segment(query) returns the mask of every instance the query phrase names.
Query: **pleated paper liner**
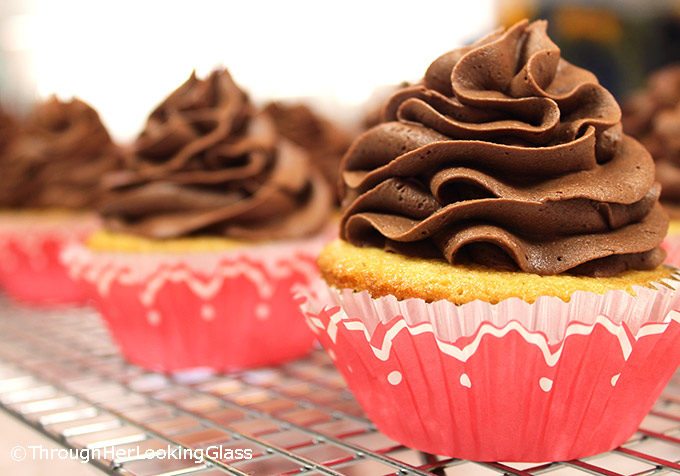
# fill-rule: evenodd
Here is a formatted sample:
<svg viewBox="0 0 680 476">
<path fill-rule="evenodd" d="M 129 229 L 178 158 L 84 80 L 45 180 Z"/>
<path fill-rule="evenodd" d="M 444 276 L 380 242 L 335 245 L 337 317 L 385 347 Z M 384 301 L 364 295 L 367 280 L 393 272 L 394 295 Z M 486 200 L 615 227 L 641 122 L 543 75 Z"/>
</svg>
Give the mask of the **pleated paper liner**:
<svg viewBox="0 0 680 476">
<path fill-rule="evenodd" d="M 585 457 L 608 451 L 625 442 L 634 432 L 680 364 L 680 294 L 674 290 L 680 285 L 678 273 L 666 282 L 651 288 L 635 287 L 636 297 L 622 291 L 610 291 L 604 295 L 576 291 L 568 303 L 553 297 L 541 297 L 532 305 L 514 297 L 495 305 L 477 301 L 458 306 L 446 301 L 427 303 L 419 299 L 397 300 L 394 295 L 373 299 L 368 293 L 334 289 L 319 281 L 301 292 L 300 302 L 308 322 L 346 380 L 363 409 L 382 432 L 405 445 L 425 452 L 479 461 L 554 461 Z"/>
<path fill-rule="evenodd" d="M 664 240 L 660 246 L 666 251 L 667 255 L 664 263 L 676 267 L 680 267 L 680 233 L 669 233 Z"/>
<path fill-rule="evenodd" d="M 80 242 L 98 226 L 98 221 L 92 216 L 65 217 L 63 221 L 57 220 L 45 220 L 42 215 L 32 216 L 28 213 L 27 216 L 11 215 L 0 215 L 0 286 L 11 298 L 28 304 L 42 306 L 67 305 L 78 305 L 87 302 L 81 286 L 77 285 L 70 277 L 67 270 L 60 260 L 61 253 L 69 244 Z"/>
<path fill-rule="evenodd" d="M 314 339 L 290 291 L 293 285 L 308 285 L 317 274 L 315 257 L 322 243 L 318 238 L 301 241 L 277 244 L 247 246 L 234 251 L 178 254 L 144 253 L 107 253 L 91 251 L 83 245 L 71 246 L 62 256 L 73 278 L 84 286 L 109 327 L 114 339 L 128 361 L 156 371 L 172 372 L 205 366 L 217 371 L 226 371 L 281 363 L 304 355 L 312 348 Z"/>
</svg>

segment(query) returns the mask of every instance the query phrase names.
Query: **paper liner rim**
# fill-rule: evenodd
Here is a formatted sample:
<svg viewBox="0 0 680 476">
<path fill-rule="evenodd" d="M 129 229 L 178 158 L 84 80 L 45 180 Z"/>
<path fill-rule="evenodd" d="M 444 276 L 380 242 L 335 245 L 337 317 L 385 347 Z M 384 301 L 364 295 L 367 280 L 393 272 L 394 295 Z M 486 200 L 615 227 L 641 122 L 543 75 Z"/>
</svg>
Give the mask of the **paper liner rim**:
<svg viewBox="0 0 680 476">
<path fill-rule="evenodd" d="M 457 336 L 453 341 L 443 340 L 430 320 L 410 325 L 403 315 L 396 315 L 386 322 L 381 321 L 371 334 L 364 322 L 359 318 L 347 316 L 340 302 L 349 295 L 351 300 L 359 295 L 374 302 L 396 297 L 390 295 L 372 299 L 367 291 L 356 292 L 350 289 L 338 289 L 323 283 L 338 301 L 315 311 L 309 309 L 314 298 L 309 298 L 302 293 L 298 296 L 302 310 L 309 325 L 315 333 L 325 331 L 335 345 L 337 338 L 338 327 L 341 323 L 347 331 L 361 331 L 374 355 L 381 361 L 387 361 L 391 353 L 394 339 L 405 329 L 411 336 L 427 333 L 431 333 L 440 351 L 464 363 L 473 355 L 485 336 L 501 338 L 513 331 L 517 332 L 527 343 L 538 347 L 542 354 L 547 365 L 553 367 L 558 363 L 565 345 L 569 337 L 577 335 L 590 335 L 599 324 L 619 341 L 620 347 L 625 360 L 631 355 L 634 343 L 643 337 L 664 333 L 672 321 L 680 322 L 680 311 L 675 307 L 669 307 L 662 320 L 643 322 L 636 332 L 632 332 L 628 323 L 624 321 L 617 323 L 604 313 L 599 313 L 591 324 L 577 319 L 569 320 L 561 337 L 556 342 L 550 343 L 547 334 L 541 330 L 532 330 L 516 319 L 511 319 L 503 325 L 498 325 L 489 321 L 481 321 L 471 334 Z M 678 299 L 680 295 L 676 290 L 665 286 L 656 289 L 656 292 L 669 293 Z M 328 325 L 326 328 L 319 316 L 325 313 L 328 317 Z M 376 331 L 380 327 L 381 341 L 375 343 Z M 463 339 L 470 342 L 461 346 L 456 343 Z M 428 306 L 422 299 L 411 298 Z M 490 306 L 496 306 L 501 303 L 496 304 L 484 303 Z M 587 291 L 579 291 L 588 294 L 597 294 Z M 618 291 L 610 289 L 606 294 Z M 643 288 L 653 292 L 651 288 Z M 447 301 L 451 306 L 457 306 Z"/>
</svg>

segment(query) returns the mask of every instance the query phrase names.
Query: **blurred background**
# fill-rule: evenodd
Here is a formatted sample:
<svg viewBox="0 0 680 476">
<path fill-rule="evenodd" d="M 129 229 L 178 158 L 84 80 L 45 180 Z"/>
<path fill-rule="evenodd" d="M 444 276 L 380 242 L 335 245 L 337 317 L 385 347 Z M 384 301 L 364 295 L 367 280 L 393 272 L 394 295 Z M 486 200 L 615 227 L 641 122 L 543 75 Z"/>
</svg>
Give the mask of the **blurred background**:
<svg viewBox="0 0 680 476">
<path fill-rule="evenodd" d="M 554 42 L 560 47 L 564 58 L 595 73 L 599 79 L 619 100 L 623 100 L 632 90 L 640 86 L 649 72 L 671 63 L 680 61 L 680 0 L 591 0 L 587 1 L 533 0 L 505 0 L 498 3 L 498 23 L 509 25 L 522 18 L 545 18 L 549 20 L 549 34 Z"/>
<path fill-rule="evenodd" d="M 495 24 L 494 1 L 421 3 L 356 1 L 330 2 L 307 1 L 265 2 L 121 0 L 114 2 L 79 0 L 1 0 L 0 5 L 0 99 L 22 108 L 34 100 L 55 93 L 61 96 L 77 95 L 97 109 L 112 133 L 119 140 L 132 139 L 141 128 L 151 108 L 186 79 L 194 68 L 202 75 L 219 65 L 226 66 L 239 84 L 257 100 L 275 98 L 310 97 L 323 109 L 336 112 L 344 120 L 353 107 L 367 99 L 375 86 L 397 83 L 405 79 L 418 79 L 435 57 L 490 29 Z"/>
<path fill-rule="evenodd" d="M 102 2 L 83 0 L 1 0 L 0 5 L 0 102 L 22 112 L 33 102 L 54 93 L 66 98 L 75 94 L 95 107 L 116 139 L 127 142 L 139 132 L 151 108 L 188 77 L 194 67 L 200 75 L 223 64 L 256 101 L 304 97 L 342 122 L 351 123 L 376 87 L 419 79 L 430 62 L 442 53 L 474 39 L 499 24 L 506 26 L 523 17 L 550 19 L 550 34 L 563 50 L 563 56 L 581 66 L 595 71 L 603 83 L 620 98 L 640 83 L 648 71 L 680 59 L 680 0 L 617 0 L 581 1 L 495 0 L 418 2 L 348 1 L 331 3 L 310 1 L 264 2 L 125 0 Z"/>
<path fill-rule="evenodd" d="M 3 0 L 0 4 L 0 102 L 21 112 L 36 100 L 55 94 L 65 98 L 76 95 L 95 106 L 116 139 L 127 142 L 139 132 L 151 108 L 188 77 L 192 69 L 203 75 L 219 64 L 229 68 L 237 81 L 258 101 L 270 99 L 305 98 L 343 122 L 351 123 L 375 88 L 419 79 L 430 62 L 440 54 L 472 40 L 497 25 L 508 25 L 524 17 L 550 19 L 550 35 L 562 47 L 564 57 L 594 72 L 619 99 L 640 83 L 648 71 L 680 59 L 680 0 L 609 0 L 587 1 L 529 0 L 478 0 L 474 2 L 425 2 L 349 1 L 334 3 L 307 1 L 273 2 L 234 2 L 199 0 L 186 2 L 120 0 L 116 2 L 93 2 L 86 0 Z"/>
</svg>

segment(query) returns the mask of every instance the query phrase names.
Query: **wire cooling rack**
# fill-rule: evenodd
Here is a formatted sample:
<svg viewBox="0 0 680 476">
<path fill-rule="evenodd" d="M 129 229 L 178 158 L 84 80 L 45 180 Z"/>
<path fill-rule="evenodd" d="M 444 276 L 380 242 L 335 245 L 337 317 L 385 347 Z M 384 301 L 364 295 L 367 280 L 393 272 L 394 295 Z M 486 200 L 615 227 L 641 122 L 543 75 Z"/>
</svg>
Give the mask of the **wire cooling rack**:
<svg viewBox="0 0 680 476">
<path fill-rule="evenodd" d="M 585 459 L 554 463 L 479 463 L 421 453 L 403 446 L 380 433 L 366 417 L 323 351 L 280 367 L 260 369 L 227 376 L 198 371 L 169 376 L 152 373 L 126 363 L 118 353 L 95 312 L 89 309 L 38 310 L 19 307 L 0 298 L 0 407 L 74 451 L 86 451 L 91 463 L 110 474 L 133 476 L 181 475 L 214 476 L 226 474 L 373 475 L 539 475 L 680 475 L 680 378 L 677 374 L 638 431 L 625 445 L 611 452 Z M 201 458 L 185 450 L 213 448 Z M 164 458 L 149 458 L 149 451 L 165 451 Z"/>
</svg>

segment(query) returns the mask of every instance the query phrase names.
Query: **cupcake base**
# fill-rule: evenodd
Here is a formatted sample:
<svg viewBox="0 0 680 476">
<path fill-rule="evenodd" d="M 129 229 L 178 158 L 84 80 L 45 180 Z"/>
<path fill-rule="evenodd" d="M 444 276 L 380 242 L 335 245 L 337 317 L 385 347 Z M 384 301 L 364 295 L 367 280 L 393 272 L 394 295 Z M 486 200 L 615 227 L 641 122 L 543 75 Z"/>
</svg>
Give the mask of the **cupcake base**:
<svg viewBox="0 0 680 476">
<path fill-rule="evenodd" d="M 81 245 L 71 247 L 63 256 L 75 280 L 86 287 L 122 352 L 129 361 L 155 371 L 171 372 L 206 366 L 217 371 L 228 371 L 279 363 L 299 357 L 311 350 L 315 338 L 305 324 L 299 308 L 291 293 L 291 287 L 308 285 L 317 272 L 313 257 L 319 246 L 314 239 L 285 244 L 255 245 L 217 251 L 184 253 L 156 252 L 106 252 Z"/>
<path fill-rule="evenodd" d="M 480 461 L 560 461 L 600 454 L 621 445 L 634 433 L 680 364 L 680 292 L 680 276 L 674 270 L 660 270 L 661 279 L 643 286 L 632 284 L 629 290 L 573 291 L 567 301 L 553 296 L 538 296 L 531 303 L 513 296 L 493 304 L 476 299 L 458 305 L 446 300 L 398 299 L 393 295 L 373 296 L 367 292 L 330 286 L 321 280 L 301 292 L 302 307 L 309 324 L 347 382 L 365 412 L 383 433 L 408 447 L 435 454 Z"/>
<path fill-rule="evenodd" d="M 671 219 L 669 227 L 668 233 L 661 245 L 662 248 L 666 251 L 667 255 L 664 263 L 673 266 L 680 266 L 680 220 L 676 219 Z"/>
<path fill-rule="evenodd" d="M 97 225 L 96 219 L 91 215 L 41 212 L 29 212 L 23 213 L 16 212 L 0 214 L 0 286 L 11 298 L 30 305 L 44 306 L 85 304 L 86 296 L 82 288 L 71 279 L 60 259 L 60 254 L 70 243 L 82 241 Z"/>
</svg>

